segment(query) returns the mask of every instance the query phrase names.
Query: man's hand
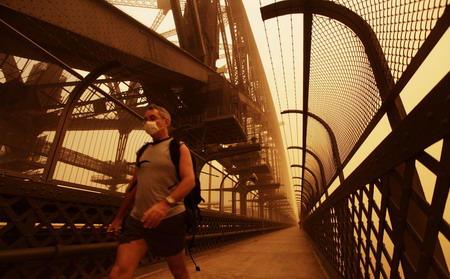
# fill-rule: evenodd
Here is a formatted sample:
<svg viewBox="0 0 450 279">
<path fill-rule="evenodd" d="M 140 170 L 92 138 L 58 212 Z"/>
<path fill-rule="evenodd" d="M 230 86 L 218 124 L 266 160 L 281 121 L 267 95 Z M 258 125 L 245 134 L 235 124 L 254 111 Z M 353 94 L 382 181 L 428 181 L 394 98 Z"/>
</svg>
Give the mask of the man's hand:
<svg viewBox="0 0 450 279">
<path fill-rule="evenodd" d="M 119 237 L 121 233 L 121 227 L 123 220 L 121 219 L 114 219 L 110 225 L 108 227 L 106 232 L 108 236 L 115 238 Z"/>
<path fill-rule="evenodd" d="M 169 204 L 164 200 L 152 206 L 152 207 L 145 212 L 144 213 L 142 218 L 141 219 L 144 228 L 153 228 L 157 227 L 166 215 L 171 207 L 170 208 Z"/>
</svg>

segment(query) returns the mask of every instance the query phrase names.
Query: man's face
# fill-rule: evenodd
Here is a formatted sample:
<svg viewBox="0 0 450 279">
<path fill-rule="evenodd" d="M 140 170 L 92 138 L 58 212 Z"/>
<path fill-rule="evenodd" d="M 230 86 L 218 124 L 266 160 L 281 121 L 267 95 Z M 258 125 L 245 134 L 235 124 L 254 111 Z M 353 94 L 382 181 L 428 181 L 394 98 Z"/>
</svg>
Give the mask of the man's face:
<svg viewBox="0 0 450 279">
<path fill-rule="evenodd" d="M 170 120 L 168 119 L 163 119 L 160 115 L 158 110 L 156 109 L 150 109 L 152 110 L 147 110 L 144 115 L 145 121 L 155 121 L 158 127 L 159 128 L 161 129 L 166 127 L 169 126 L 170 122 Z"/>
</svg>

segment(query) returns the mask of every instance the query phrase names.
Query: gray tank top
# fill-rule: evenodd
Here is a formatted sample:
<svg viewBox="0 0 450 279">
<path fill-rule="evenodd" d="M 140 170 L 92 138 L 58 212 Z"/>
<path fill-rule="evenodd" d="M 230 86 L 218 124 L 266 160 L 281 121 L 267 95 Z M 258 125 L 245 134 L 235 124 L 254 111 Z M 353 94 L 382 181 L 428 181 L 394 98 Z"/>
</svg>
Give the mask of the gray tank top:
<svg viewBox="0 0 450 279">
<path fill-rule="evenodd" d="M 149 144 L 145 151 L 142 154 L 139 160 L 140 164 L 137 168 L 137 189 L 134 207 L 131 212 L 131 216 L 139 220 L 150 207 L 159 202 L 169 195 L 178 185 L 176 169 L 170 157 L 169 145 L 172 138 L 155 143 Z M 172 207 L 169 211 L 165 218 L 171 217 L 185 211 L 184 203 L 179 201 L 178 205 Z"/>
</svg>

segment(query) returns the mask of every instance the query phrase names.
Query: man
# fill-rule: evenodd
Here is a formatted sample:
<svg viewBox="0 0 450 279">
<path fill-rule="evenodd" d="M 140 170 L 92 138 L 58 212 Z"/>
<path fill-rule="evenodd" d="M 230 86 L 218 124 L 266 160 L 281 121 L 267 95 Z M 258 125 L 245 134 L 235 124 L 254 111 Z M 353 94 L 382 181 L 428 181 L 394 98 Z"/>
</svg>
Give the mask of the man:
<svg viewBox="0 0 450 279">
<path fill-rule="evenodd" d="M 180 144 L 180 152 L 179 173 L 182 181 L 178 182 L 176 169 L 170 158 L 169 147 L 170 139 L 168 129 L 170 125 L 170 115 L 164 108 L 154 105 L 150 105 L 144 115 L 146 121 L 144 127 L 147 133 L 153 138 L 153 142 L 146 148 L 136 163 L 136 168 L 116 217 L 107 229 L 108 232 L 113 233 L 116 237 L 120 236 L 116 259 L 110 274 L 110 279 L 121 278 L 132 278 L 138 266 L 141 259 L 149 249 L 156 254 L 165 258 L 175 279 L 190 279 L 185 263 L 185 252 L 184 248 L 185 230 L 185 223 L 183 198 L 194 188 L 195 180 L 190 152 L 184 144 Z M 123 224 L 123 232 L 120 231 L 127 209 L 133 205 L 130 215 Z"/>
</svg>

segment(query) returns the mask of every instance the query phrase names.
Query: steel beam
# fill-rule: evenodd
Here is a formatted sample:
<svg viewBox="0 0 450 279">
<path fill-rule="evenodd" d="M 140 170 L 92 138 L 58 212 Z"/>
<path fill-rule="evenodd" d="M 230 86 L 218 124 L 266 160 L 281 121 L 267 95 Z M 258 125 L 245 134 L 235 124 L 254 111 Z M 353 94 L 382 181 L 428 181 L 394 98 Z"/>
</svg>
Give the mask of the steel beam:
<svg viewBox="0 0 450 279">
<path fill-rule="evenodd" d="M 316 115 L 312 113 L 301 110 L 291 109 L 293 110 L 285 110 L 281 112 L 281 114 L 285 114 L 294 113 L 302 114 L 307 117 L 311 117 L 317 121 L 324 127 L 327 132 L 329 136 L 333 154 L 333 162 L 335 163 L 336 171 L 339 175 L 340 181 L 344 181 L 344 178 L 342 172 L 340 171 L 342 167 L 341 160 L 338 147 L 336 138 L 332 129 L 331 128 L 323 119 Z"/>
<path fill-rule="evenodd" d="M 0 12 L 2 19 L 38 44 L 49 50 L 60 59 L 67 62 L 70 66 L 88 71 L 115 58 L 126 67 L 135 71 L 144 71 L 148 76 L 148 82 L 152 82 L 152 77 L 164 79 L 171 78 L 180 78 L 179 82 L 197 81 L 206 84 L 208 80 L 208 75 L 214 73 L 214 71 L 172 43 L 107 2 L 106 1 L 78 0 L 71 1 L 69 6 L 65 1 L 29 1 L 3 0 Z M 27 53 L 17 53 L 22 49 L 16 40 L 8 40 L 0 45 L 0 51 L 26 57 L 33 54 Z M 11 37 L 2 26 L 0 30 L 0 35 Z M 63 36 L 65 40 L 54 40 Z"/>
<path fill-rule="evenodd" d="M 296 149 L 303 150 L 315 158 L 319 166 L 320 170 L 321 178 L 321 182 L 324 188 L 326 194 L 327 193 L 326 189 L 327 187 L 325 178 L 325 174 L 323 165 L 319 157 L 313 152 L 307 148 L 302 147 L 298 146 L 291 146 L 287 147 L 288 151 L 290 149 Z"/>
</svg>

